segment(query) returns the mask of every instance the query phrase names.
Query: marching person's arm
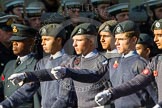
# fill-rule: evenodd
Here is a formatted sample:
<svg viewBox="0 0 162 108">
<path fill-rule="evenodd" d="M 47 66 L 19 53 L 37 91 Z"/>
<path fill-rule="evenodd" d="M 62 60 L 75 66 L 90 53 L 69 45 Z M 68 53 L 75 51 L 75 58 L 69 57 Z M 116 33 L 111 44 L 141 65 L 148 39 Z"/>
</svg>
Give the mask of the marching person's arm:
<svg viewBox="0 0 162 108">
<path fill-rule="evenodd" d="M 20 86 L 24 84 L 25 83 L 34 82 L 49 81 L 57 79 L 51 74 L 51 69 L 45 69 L 43 70 L 39 70 L 30 72 L 16 73 L 11 75 L 8 79 L 9 80 L 15 85 L 19 84 Z"/>
<path fill-rule="evenodd" d="M 153 78 L 154 78 L 152 74 L 152 73 L 145 75 L 147 74 L 142 73 L 140 74 L 139 74 L 134 78 L 128 82 L 125 83 L 114 88 L 109 88 L 109 89 L 99 93 L 95 96 L 95 100 L 97 104 L 101 105 L 105 104 L 105 102 L 111 101 L 121 97 L 124 96 L 126 96 L 136 92 L 136 91 L 140 90 L 144 88 L 151 83 L 152 80 L 153 82 Z"/>
<path fill-rule="evenodd" d="M 39 83 L 30 83 L 26 84 L 21 87 L 17 90 L 9 97 L 5 99 L 5 100 L 0 103 L 0 105 L 4 106 L 2 107 L 5 108 L 12 108 L 16 107 L 20 105 L 26 101 L 31 99 L 32 98 L 34 94 L 37 90 L 39 87 Z"/>
</svg>

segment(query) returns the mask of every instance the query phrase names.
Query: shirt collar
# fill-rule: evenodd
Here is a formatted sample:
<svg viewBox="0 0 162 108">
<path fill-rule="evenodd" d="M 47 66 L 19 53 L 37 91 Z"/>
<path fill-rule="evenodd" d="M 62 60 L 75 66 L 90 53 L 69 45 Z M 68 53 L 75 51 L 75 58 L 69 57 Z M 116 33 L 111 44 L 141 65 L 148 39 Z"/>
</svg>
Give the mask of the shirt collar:
<svg viewBox="0 0 162 108">
<path fill-rule="evenodd" d="M 134 51 L 130 51 L 128 54 L 124 55 L 121 56 L 125 58 L 135 55 L 137 55 L 137 53 L 134 49 Z"/>
<path fill-rule="evenodd" d="M 50 58 L 55 59 L 60 57 L 65 53 L 64 50 L 62 50 L 57 52 L 53 55 L 50 55 Z"/>
<path fill-rule="evenodd" d="M 16 59 L 20 58 L 21 63 L 22 63 L 28 59 L 28 57 L 29 59 L 32 54 L 31 52 L 30 54 L 23 56 L 19 57 L 21 56 L 16 57 L 18 58 Z"/>
<path fill-rule="evenodd" d="M 89 53 L 85 56 L 82 55 L 83 58 L 89 58 L 94 56 L 98 54 L 98 51 L 96 49 L 94 50 L 93 51 Z"/>
<path fill-rule="evenodd" d="M 107 49 L 107 53 L 118 53 L 117 49 L 113 49 L 115 50 L 109 51 Z"/>
</svg>

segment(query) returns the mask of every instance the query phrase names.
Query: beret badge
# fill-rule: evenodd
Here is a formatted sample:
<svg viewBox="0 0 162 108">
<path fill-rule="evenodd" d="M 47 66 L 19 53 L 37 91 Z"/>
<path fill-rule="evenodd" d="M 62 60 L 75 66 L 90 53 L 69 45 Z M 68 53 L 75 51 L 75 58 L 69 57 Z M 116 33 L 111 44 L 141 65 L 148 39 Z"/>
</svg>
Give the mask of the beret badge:
<svg viewBox="0 0 162 108">
<path fill-rule="evenodd" d="M 13 32 L 16 33 L 18 32 L 17 26 L 13 26 Z"/>
<path fill-rule="evenodd" d="M 108 27 L 110 26 L 106 26 L 105 29 L 105 31 L 109 31 L 110 28 Z"/>
<path fill-rule="evenodd" d="M 116 29 L 116 32 L 119 33 L 122 31 L 120 26 L 119 25 Z"/>
<path fill-rule="evenodd" d="M 155 27 L 159 28 L 160 27 L 160 23 L 158 22 L 156 22 Z"/>
<path fill-rule="evenodd" d="M 80 28 L 78 31 L 78 34 L 83 33 L 83 29 Z"/>
<path fill-rule="evenodd" d="M 42 28 L 40 32 L 41 36 L 42 35 L 46 34 L 46 29 L 44 28 Z"/>
</svg>

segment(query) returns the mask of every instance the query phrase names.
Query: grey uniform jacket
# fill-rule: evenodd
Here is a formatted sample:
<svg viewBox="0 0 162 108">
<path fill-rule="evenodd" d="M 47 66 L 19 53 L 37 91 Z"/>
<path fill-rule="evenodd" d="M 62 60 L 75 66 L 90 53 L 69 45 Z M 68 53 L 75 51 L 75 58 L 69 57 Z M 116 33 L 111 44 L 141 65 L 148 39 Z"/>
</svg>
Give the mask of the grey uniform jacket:
<svg viewBox="0 0 162 108">
<path fill-rule="evenodd" d="M 14 107 L 22 103 L 27 99 L 31 98 L 31 97 L 38 89 L 40 86 L 41 89 L 42 100 L 41 101 L 42 108 L 66 108 L 69 104 L 69 95 L 68 97 L 69 91 L 67 90 L 66 89 L 64 94 L 62 93 L 63 89 L 62 91 L 60 84 L 60 81 L 48 81 L 46 82 L 41 82 L 39 86 L 39 84 L 38 82 L 33 83 L 24 85 L 13 94 L 13 95 L 3 102 L 1 104 L 5 106 L 9 106 L 9 105 L 13 107 L 14 105 Z M 57 66 L 61 64 L 61 62 L 65 61 L 70 57 L 65 54 L 61 54 L 61 55 L 54 59 L 51 59 L 50 56 L 47 56 L 42 59 L 37 63 L 36 70 L 42 69 L 46 69 L 51 68 Z"/>
<path fill-rule="evenodd" d="M 157 85 L 158 95 L 158 100 L 155 102 L 157 103 L 162 101 L 162 88 L 161 84 L 162 80 L 162 54 L 158 54 L 160 55 L 155 56 L 152 60 L 142 72 L 134 78 L 128 82 L 125 83 L 116 87 L 111 89 L 112 94 L 113 94 L 112 100 L 119 98 L 119 97 L 128 95 L 133 93 L 141 89 L 142 89 L 147 86 L 153 81 L 155 81 Z"/>
<path fill-rule="evenodd" d="M 3 73 L 5 80 L 3 82 L 4 91 L 5 99 L 6 99 L 10 96 L 11 96 L 13 92 L 17 90 L 19 88 L 20 88 L 18 85 L 16 86 L 12 84 L 9 80 L 7 80 L 9 76 L 15 73 L 20 73 L 26 71 L 33 71 L 35 68 L 36 64 L 38 60 L 32 55 L 30 57 L 17 67 L 15 69 L 16 60 L 13 60 L 7 63 L 7 65 L 6 65 L 4 70 Z M 27 102 L 19 106 L 19 108 L 31 108 L 33 107 L 33 103 L 34 103 L 32 98 L 31 98 L 27 100 Z"/>
<path fill-rule="evenodd" d="M 104 74 L 107 72 L 107 62 L 108 62 L 106 58 L 98 53 L 88 58 L 82 58 L 81 56 L 77 57 L 73 57 L 65 66 L 69 69 L 67 69 L 67 77 L 70 76 L 73 80 L 74 84 L 74 88 L 76 92 L 78 103 L 78 107 L 81 108 L 89 108 L 95 107 L 99 106 L 95 103 L 94 98 L 97 93 L 102 91 L 106 88 L 104 84 L 106 83 L 105 80 L 106 82 L 108 77 L 109 78 L 108 74 Z M 53 76 L 53 79 L 51 74 L 50 76 L 50 70 L 42 70 L 38 72 L 32 72 L 26 73 L 28 81 L 35 81 L 50 80 L 55 79 Z M 101 79 L 103 78 L 101 77 L 105 75 L 106 75 L 106 78 Z M 65 84 L 67 84 L 66 81 Z"/>
</svg>

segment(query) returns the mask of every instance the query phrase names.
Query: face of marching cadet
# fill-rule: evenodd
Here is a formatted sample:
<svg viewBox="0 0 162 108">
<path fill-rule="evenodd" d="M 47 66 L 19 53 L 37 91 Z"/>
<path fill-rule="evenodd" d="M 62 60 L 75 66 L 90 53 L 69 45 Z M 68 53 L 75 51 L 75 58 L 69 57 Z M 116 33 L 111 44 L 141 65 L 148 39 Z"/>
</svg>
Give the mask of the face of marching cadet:
<svg viewBox="0 0 162 108">
<path fill-rule="evenodd" d="M 72 40 L 73 38 L 73 46 L 76 52 L 76 54 L 81 55 L 85 55 L 91 52 L 94 48 L 94 42 L 92 40 L 93 38 L 92 36 L 92 39 L 87 37 L 88 36 L 82 35 L 76 35 L 74 36 L 73 36 Z"/>
<path fill-rule="evenodd" d="M 55 38 L 57 37 L 49 36 L 42 36 L 42 44 L 41 42 L 44 52 L 50 54 L 54 54 L 59 51 L 60 51 L 62 46 L 61 45 L 62 39 L 59 37 Z"/>
<path fill-rule="evenodd" d="M 162 29 L 157 29 L 159 30 L 154 30 L 154 41 L 156 44 L 158 48 L 158 49 L 162 49 Z"/>
<path fill-rule="evenodd" d="M 115 48 L 115 44 L 114 46 L 115 41 L 114 36 L 109 32 L 105 32 L 101 31 L 99 34 L 100 38 L 100 43 L 101 41 L 102 48 L 110 51 Z"/>
<path fill-rule="evenodd" d="M 130 51 L 135 50 L 136 40 L 137 42 L 137 37 L 134 36 L 132 37 L 125 36 L 127 35 L 126 31 L 125 33 L 115 34 L 115 40 L 116 38 L 115 44 L 118 51 L 118 53 L 123 54 L 124 54 L 124 55 L 129 53 Z"/>
</svg>

